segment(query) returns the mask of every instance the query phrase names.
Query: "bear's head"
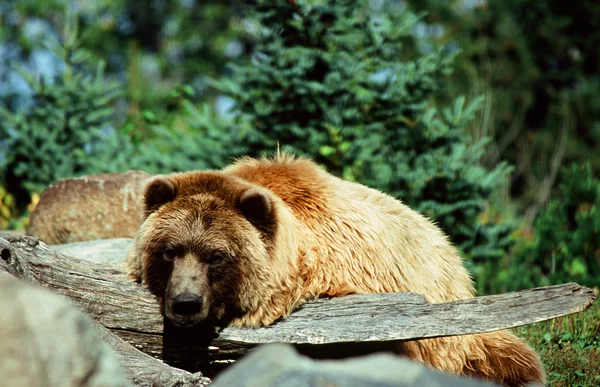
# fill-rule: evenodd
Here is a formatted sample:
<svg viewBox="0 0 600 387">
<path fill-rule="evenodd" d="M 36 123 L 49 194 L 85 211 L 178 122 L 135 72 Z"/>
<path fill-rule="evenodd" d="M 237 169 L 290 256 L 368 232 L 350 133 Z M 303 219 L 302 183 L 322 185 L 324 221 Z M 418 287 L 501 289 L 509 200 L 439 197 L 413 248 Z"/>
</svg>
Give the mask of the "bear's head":
<svg viewBox="0 0 600 387">
<path fill-rule="evenodd" d="M 286 272 L 281 261 L 277 259 L 279 216 L 282 211 L 278 198 L 268 190 L 220 172 L 189 172 L 156 177 L 147 185 L 144 196 L 145 219 L 141 226 L 135 242 L 135 250 L 141 265 L 143 281 L 153 294 L 157 296 L 164 316 L 177 326 L 190 327 L 201 323 L 222 326 L 234 319 L 260 311 L 281 289 L 281 284 L 286 282 Z"/>
</svg>

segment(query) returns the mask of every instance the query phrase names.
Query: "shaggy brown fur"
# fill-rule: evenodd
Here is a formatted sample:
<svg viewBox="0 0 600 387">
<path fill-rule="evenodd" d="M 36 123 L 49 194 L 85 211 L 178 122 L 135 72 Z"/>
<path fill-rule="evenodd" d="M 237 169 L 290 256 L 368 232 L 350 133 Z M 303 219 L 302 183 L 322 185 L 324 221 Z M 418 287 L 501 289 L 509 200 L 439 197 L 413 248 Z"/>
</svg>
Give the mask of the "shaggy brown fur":
<svg viewBox="0 0 600 387">
<path fill-rule="evenodd" d="M 473 297 L 472 281 L 458 253 L 437 226 L 399 201 L 376 190 L 336 178 L 322 170 L 309 160 L 281 156 L 271 160 L 243 159 L 225 170 L 174 174 L 157 178 L 148 185 L 145 195 L 147 217 L 140 229 L 128 259 L 130 274 L 138 281 L 143 280 L 160 301 L 165 315 L 177 323 L 187 325 L 209 320 L 215 323 L 230 323 L 237 326 L 264 326 L 286 316 L 307 300 L 323 296 L 338 296 L 353 293 L 366 293 L 411 291 L 423 294 L 429 302 L 444 302 Z M 492 333 L 420 340 L 400 344 L 399 351 L 441 370 L 495 380 L 510 385 L 544 381 L 543 369 L 535 352 L 511 333 L 500 331 Z M 200 295 L 203 300 L 202 310 L 192 316 L 173 315 L 172 299 L 183 291 Z"/>
<path fill-rule="evenodd" d="M 43 193 L 38 204 L 30 217 L 30 224 L 26 234 L 36 236 L 48 244 L 59 244 L 90 240 L 123 237 L 131 238 L 135 236 L 143 219 L 143 207 L 142 198 L 144 187 L 152 175 L 141 171 L 132 171 L 125 173 L 113 173 L 90 175 L 77 178 L 71 178 L 58 181 L 49 186 Z"/>
</svg>

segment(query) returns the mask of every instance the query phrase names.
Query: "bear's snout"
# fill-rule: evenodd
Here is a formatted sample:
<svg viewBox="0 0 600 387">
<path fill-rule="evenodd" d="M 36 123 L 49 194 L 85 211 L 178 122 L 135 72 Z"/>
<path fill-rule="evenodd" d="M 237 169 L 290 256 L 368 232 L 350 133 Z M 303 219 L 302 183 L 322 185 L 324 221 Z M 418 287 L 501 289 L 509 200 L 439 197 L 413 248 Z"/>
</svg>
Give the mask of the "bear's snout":
<svg viewBox="0 0 600 387">
<path fill-rule="evenodd" d="M 203 302 L 202 297 L 196 295 L 189 292 L 185 292 L 176 296 L 173 300 L 172 308 L 174 314 L 184 316 L 188 316 L 197 314 L 201 312 Z"/>
</svg>

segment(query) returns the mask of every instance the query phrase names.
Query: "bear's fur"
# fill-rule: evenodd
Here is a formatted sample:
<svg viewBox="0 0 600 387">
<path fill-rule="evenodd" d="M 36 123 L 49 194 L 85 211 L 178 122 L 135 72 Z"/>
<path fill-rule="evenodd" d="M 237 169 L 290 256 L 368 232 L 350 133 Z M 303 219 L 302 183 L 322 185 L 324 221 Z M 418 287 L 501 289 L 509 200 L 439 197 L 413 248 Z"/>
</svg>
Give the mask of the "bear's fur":
<svg viewBox="0 0 600 387">
<path fill-rule="evenodd" d="M 126 173 L 112 173 L 98 174 L 60 180 L 49 186 L 42 194 L 39 202 L 30 216 L 30 223 L 26 234 L 36 236 L 46 243 L 52 245 L 99 239 L 124 237 L 133 238 L 136 234 L 143 219 L 143 205 L 142 198 L 145 186 L 152 175 L 142 171 L 130 171 Z"/>
<path fill-rule="evenodd" d="M 148 184 L 145 194 L 146 216 L 127 259 L 130 275 L 138 281 L 143 281 L 158 298 L 165 316 L 176 324 L 186 326 L 208 321 L 215 325 L 264 326 L 286 316 L 306 301 L 320 296 L 338 296 L 355 293 L 399 292 L 408 291 L 422 293 L 429 302 L 445 302 L 474 297 L 472 282 L 459 254 L 437 226 L 399 201 L 376 190 L 331 176 L 309 160 L 284 155 L 271 159 L 243 159 L 221 171 L 177 173 L 156 178 Z M 494 380 L 509 385 L 518 385 L 530 382 L 544 382 L 544 373 L 537 354 L 508 330 L 491 333 L 418 340 L 399 344 L 398 351 L 441 370 Z M 192 313 L 176 314 L 174 298 L 182 294 L 201 296 L 202 304 Z"/>
</svg>

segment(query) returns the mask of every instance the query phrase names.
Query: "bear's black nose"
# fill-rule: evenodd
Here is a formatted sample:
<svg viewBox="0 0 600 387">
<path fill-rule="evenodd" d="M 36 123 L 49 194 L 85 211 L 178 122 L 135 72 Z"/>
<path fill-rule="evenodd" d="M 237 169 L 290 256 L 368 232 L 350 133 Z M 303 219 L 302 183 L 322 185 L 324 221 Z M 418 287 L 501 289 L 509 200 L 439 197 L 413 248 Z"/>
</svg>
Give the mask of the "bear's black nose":
<svg viewBox="0 0 600 387">
<path fill-rule="evenodd" d="M 173 313 L 180 315 L 191 315 L 200 312 L 202 305 L 202 297 L 187 292 L 179 295 L 174 298 L 173 303 Z"/>
</svg>

